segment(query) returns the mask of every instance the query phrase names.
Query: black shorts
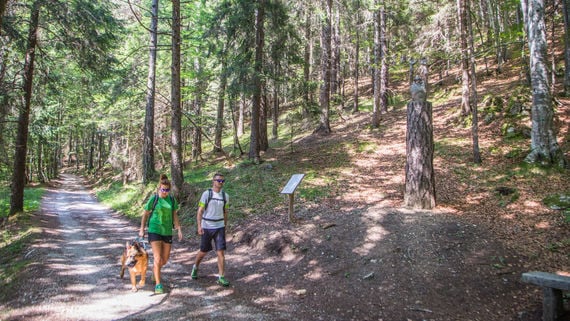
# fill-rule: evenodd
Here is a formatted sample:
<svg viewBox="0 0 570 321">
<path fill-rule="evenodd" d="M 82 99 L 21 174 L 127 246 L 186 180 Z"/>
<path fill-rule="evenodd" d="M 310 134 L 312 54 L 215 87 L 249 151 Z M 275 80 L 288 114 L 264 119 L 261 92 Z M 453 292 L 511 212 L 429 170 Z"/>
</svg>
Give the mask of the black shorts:
<svg viewBox="0 0 570 321">
<path fill-rule="evenodd" d="M 204 233 L 201 236 L 200 251 L 204 252 L 208 252 L 213 249 L 212 244 L 212 239 L 215 244 L 216 251 L 226 250 L 225 227 L 216 229 L 203 229 Z"/>
<path fill-rule="evenodd" d="M 154 233 L 148 233 L 148 239 L 149 243 L 150 243 L 154 241 L 162 241 L 165 243 L 171 244 L 173 240 L 173 239 L 172 235 L 168 236 L 158 234 Z"/>
</svg>

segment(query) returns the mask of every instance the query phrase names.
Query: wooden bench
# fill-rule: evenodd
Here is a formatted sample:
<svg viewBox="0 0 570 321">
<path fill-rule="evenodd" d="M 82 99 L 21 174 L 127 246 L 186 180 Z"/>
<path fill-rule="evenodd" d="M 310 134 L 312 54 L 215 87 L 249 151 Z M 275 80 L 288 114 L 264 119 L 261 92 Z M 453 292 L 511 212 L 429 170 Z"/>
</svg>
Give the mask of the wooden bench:
<svg viewBox="0 0 570 321">
<path fill-rule="evenodd" d="M 539 286 L 543 288 L 543 321 L 555 321 L 564 314 L 563 301 L 563 291 L 570 291 L 570 277 L 551 273 L 543 272 L 533 271 L 522 274 L 522 281 Z"/>
</svg>

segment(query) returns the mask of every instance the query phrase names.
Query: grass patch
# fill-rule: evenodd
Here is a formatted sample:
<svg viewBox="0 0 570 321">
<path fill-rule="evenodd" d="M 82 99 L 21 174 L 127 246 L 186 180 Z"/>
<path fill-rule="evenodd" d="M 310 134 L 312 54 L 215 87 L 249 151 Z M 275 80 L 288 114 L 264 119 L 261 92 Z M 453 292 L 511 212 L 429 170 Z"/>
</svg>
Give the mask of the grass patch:
<svg viewBox="0 0 570 321">
<path fill-rule="evenodd" d="M 26 267 L 31 261 L 24 253 L 33 241 L 39 236 L 41 232 L 40 228 L 36 224 L 37 220 L 33 219 L 33 215 L 29 212 L 24 211 L 11 216 L 2 230 L 0 230 L 0 286 L 3 290 L 0 294 L 0 301 L 5 301 L 12 291 L 15 281 Z M 25 194 L 32 199 L 25 199 L 25 207 L 36 209 L 39 203 L 39 200 L 43 194 L 43 189 L 31 189 Z"/>
<path fill-rule="evenodd" d="M 120 181 L 108 183 L 105 188 L 100 188 L 96 189 L 96 195 L 98 200 L 130 218 L 140 217 L 143 202 L 146 198 L 147 193 L 145 188 L 142 188 L 142 184 L 131 184 L 123 185 Z M 153 187 L 153 185 L 149 183 L 149 187 Z"/>
</svg>

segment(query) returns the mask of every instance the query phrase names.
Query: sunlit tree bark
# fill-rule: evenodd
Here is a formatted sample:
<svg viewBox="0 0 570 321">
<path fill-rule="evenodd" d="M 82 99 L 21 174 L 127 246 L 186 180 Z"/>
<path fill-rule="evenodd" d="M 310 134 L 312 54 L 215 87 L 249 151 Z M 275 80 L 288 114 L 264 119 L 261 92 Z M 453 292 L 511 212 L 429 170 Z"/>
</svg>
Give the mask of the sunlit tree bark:
<svg viewBox="0 0 570 321">
<path fill-rule="evenodd" d="M 532 102 L 531 119 L 532 123 L 531 136 L 531 151 L 524 160 L 531 163 L 538 162 L 547 165 L 557 165 L 565 168 L 568 164 L 558 144 L 553 124 L 553 119 L 554 115 L 553 111 L 552 100 L 548 84 L 548 70 L 546 62 L 547 51 L 546 34 L 546 29 L 544 17 L 544 0 L 528 0 L 527 22 L 528 38 L 530 53 L 530 64 L 532 91 Z"/>
<path fill-rule="evenodd" d="M 24 199 L 24 191 L 26 175 L 26 164 L 28 140 L 30 113 L 33 83 L 34 69 L 34 64 L 38 39 L 38 31 L 41 0 L 36 0 L 33 4 L 30 19 L 24 69 L 23 72 L 23 90 L 24 104 L 20 110 L 18 120 L 18 126 L 12 179 L 11 182 L 10 215 L 23 211 Z"/>
<path fill-rule="evenodd" d="M 332 33 L 332 0 L 324 0 L 325 9 L 324 7 L 325 17 L 322 25 L 321 42 L 321 78 L 320 99 L 319 99 L 321 110 L 319 127 L 316 130 L 316 132 L 327 133 L 331 132 L 329 111 L 330 112 L 331 69 Z"/>
<path fill-rule="evenodd" d="M 254 74 L 254 87 L 251 118 L 251 126 L 249 158 L 256 164 L 260 164 L 260 118 L 262 93 L 263 89 L 262 87 L 263 57 L 264 33 L 265 5 L 265 0 L 259 0 L 256 10 L 256 18 L 255 51 Z"/>
<path fill-rule="evenodd" d="M 171 131 L 171 175 L 173 194 L 180 199 L 180 194 L 184 181 L 183 170 L 182 139 L 182 121 L 181 88 L 181 63 L 180 61 L 181 43 L 180 6 L 180 0 L 172 0 L 172 45 L 171 80 L 171 100 L 172 108 Z"/>
<path fill-rule="evenodd" d="M 563 92 L 566 97 L 570 97 L 570 0 L 562 0 L 563 7 L 564 27 L 565 25 L 564 32 L 564 58 L 565 64 L 564 77 Z"/>
<path fill-rule="evenodd" d="M 147 184 L 151 182 L 155 174 L 154 153 L 154 118 L 155 96 L 156 70 L 157 48 L 158 37 L 157 33 L 158 23 L 158 0 L 152 0 L 151 9 L 150 42 L 149 49 L 148 72 L 147 80 L 145 118 L 143 133 L 143 149 L 142 164 L 143 168 L 142 177 L 143 184 Z"/>
</svg>

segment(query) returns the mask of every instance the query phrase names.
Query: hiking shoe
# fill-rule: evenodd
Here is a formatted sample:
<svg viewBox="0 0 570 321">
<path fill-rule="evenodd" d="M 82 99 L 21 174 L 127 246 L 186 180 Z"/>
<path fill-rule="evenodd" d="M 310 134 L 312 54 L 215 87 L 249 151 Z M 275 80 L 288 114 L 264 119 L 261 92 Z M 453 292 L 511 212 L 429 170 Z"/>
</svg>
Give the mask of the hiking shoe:
<svg viewBox="0 0 570 321">
<path fill-rule="evenodd" d="M 198 279 L 198 268 L 195 266 L 193 266 L 191 273 L 191 278 L 195 280 Z"/>
<path fill-rule="evenodd" d="M 224 276 L 219 276 L 217 283 L 223 286 L 229 286 L 230 284 L 230 282 L 226 280 Z"/>
<path fill-rule="evenodd" d="M 157 284 L 155 287 L 155 294 L 163 294 L 164 292 L 164 290 L 162 284 Z"/>
</svg>

